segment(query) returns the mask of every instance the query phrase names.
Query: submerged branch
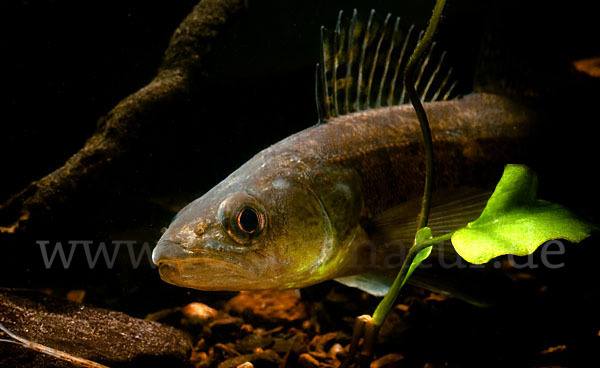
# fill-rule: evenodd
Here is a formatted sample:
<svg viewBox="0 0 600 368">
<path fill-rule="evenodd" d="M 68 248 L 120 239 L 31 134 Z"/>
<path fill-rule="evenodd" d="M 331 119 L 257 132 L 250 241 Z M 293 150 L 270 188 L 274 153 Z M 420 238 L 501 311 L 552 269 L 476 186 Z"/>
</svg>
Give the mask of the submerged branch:
<svg viewBox="0 0 600 368">
<path fill-rule="evenodd" d="M 59 208 L 72 199 L 73 195 L 98 187 L 98 179 L 111 170 L 129 149 L 129 144 L 139 138 L 141 132 L 150 129 L 156 115 L 168 108 L 175 100 L 183 99 L 189 91 L 191 83 L 196 77 L 205 75 L 208 62 L 212 54 L 212 49 L 224 27 L 230 25 L 233 16 L 243 8 L 244 0 L 205 0 L 197 4 L 189 15 L 182 22 L 172 36 L 161 66 L 156 76 L 150 83 L 121 101 L 99 121 L 97 130 L 87 141 L 83 147 L 66 161 L 64 165 L 40 179 L 31 183 L 0 206 L 0 233 L 24 232 L 30 225 L 44 221 L 54 209 Z"/>
<path fill-rule="evenodd" d="M 34 342 L 28 340 L 13 333 L 0 323 L 0 330 L 15 340 L 0 339 L 0 342 L 13 343 L 33 350 L 73 364 L 81 367 L 94 368 L 109 368 L 108 366 L 97 363 L 87 359 L 83 358 Z"/>
</svg>

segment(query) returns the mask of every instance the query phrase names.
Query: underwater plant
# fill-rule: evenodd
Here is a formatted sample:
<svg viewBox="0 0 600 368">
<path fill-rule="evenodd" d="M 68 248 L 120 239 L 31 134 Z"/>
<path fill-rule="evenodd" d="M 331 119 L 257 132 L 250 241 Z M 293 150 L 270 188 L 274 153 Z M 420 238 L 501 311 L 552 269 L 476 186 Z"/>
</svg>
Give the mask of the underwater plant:
<svg viewBox="0 0 600 368">
<path fill-rule="evenodd" d="M 580 218 L 563 206 L 543 200 L 537 199 L 538 180 L 536 175 L 528 166 L 513 164 L 506 165 L 502 176 L 481 214 L 477 219 L 456 230 L 433 238 L 431 229 L 427 226 L 431 203 L 434 171 L 434 159 L 432 135 L 426 113 L 415 89 L 414 74 L 424 53 L 430 46 L 442 14 L 446 0 L 437 0 L 426 31 L 414 50 L 404 72 L 404 84 L 409 97 L 418 117 L 422 133 L 426 159 L 426 173 L 423 198 L 414 241 L 393 284 L 372 315 L 365 315 L 358 317 L 355 326 L 349 355 L 343 366 L 347 367 L 356 355 L 360 338 L 365 337 L 359 361 L 360 366 L 367 366 L 371 359 L 376 336 L 404 285 L 420 264 L 429 257 L 435 245 L 450 240 L 457 253 L 470 264 L 484 264 L 496 257 L 504 255 L 526 256 L 532 254 L 543 244 L 550 240 L 563 239 L 577 243 L 590 236 L 597 227 Z"/>
</svg>

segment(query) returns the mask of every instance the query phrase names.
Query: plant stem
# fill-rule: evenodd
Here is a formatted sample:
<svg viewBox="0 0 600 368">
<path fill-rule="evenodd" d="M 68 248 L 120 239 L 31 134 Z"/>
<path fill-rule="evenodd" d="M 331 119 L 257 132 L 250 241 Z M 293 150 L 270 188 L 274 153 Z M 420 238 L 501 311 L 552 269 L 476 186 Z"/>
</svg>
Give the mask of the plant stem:
<svg viewBox="0 0 600 368">
<path fill-rule="evenodd" d="M 414 78 L 415 70 L 419 65 L 424 53 L 428 50 L 431 45 L 433 36 L 436 30 L 445 4 L 445 0 L 437 0 L 428 26 L 424 35 L 417 45 L 407 64 L 404 74 L 404 85 L 410 100 L 416 112 L 422 132 L 426 159 L 426 171 L 424 191 L 421 209 L 419 217 L 417 230 L 427 226 L 430 208 L 432 194 L 434 170 L 433 166 L 434 160 L 433 154 L 432 137 L 427 116 L 414 86 Z"/>
<path fill-rule="evenodd" d="M 450 240 L 454 232 L 452 232 L 436 237 L 432 238 L 419 244 L 417 244 L 412 248 L 418 248 L 418 249 L 417 253 L 426 248 L 429 246 L 448 240 Z"/>
<path fill-rule="evenodd" d="M 419 120 L 422 133 L 426 160 L 426 171 L 424 191 L 421 209 L 419 216 L 417 231 L 427 226 L 431 202 L 434 170 L 433 166 L 434 162 L 432 137 L 427 116 L 414 86 L 414 78 L 415 70 L 419 65 L 424 54 L 430 47 L 445 4 L 445 0 L 437 0 L 425 34 L 417 45 L 407 64 L 404 74 L 404 85 Z M 373 315 L 373 321 L 376 327 L 381 326 L 394 303 L 407 278 L 411 266 L 419 252 L 437 242 L 449 239 L 452 234 L 447 234 L 441 237 L 430 239 L 419 244 L 415 243 L 409 251 L 396 278 L 387 294 L 377 307 Z"/>
<path fill-rule="evenodd" d="M 392 307 L 404 283 L 410 267 L 410 265 L 418 253 L 413 252 L 414 247 L 410 249 L 408 254 L 403 263 L 401 268 L 390 289 L 383 299 L 378 305 L 373 315 L 373 321 L 376 326 L 381 326 Z"/>
<path fill-rule="evenodd" d="M 383 299 L 378 305 L 373 315 L 374 324 L 378 327 L 382 325 L 386 317 L 393 305 L 402 287 L 406 281 L 409 270 L 411 265 L 418 254 L 425 249 L 437 243 L 450 239 L 453 233 L 450 233 L 433 238 L 421 243 L 414 244 L 410 249 L 407 256 L 404 261 L 400 270 L 388 292 Z"/>
</svg>

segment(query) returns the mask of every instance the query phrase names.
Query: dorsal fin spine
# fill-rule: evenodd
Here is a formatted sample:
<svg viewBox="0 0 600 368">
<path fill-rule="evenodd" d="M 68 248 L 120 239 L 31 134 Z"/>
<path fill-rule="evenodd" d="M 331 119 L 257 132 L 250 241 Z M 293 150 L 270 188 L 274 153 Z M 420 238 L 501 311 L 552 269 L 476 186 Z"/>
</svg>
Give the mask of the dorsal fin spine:
<svg viewBox="0 0 600 368">
<path fill-rule="evenodd" d="M 321 87 L 320 74 L 320 63 L 317 63 L 315 73 L 315 96 L 317 107 L 317 124 L 321 124 L 325 115 L 323 111 L 323 106 L 322 106 L 324 98 L 321 96 L 321 92 L 320 85 Z"/>
<path fill-rule="evenodd" d="M 344 108 L 345 113 L 349 113 L 350 103 L 350 90 L 352 83 L 351 79 L 352 75 L 352 70 L 354 62 L 354 53 L 355 51 L 353 46 L 354 42 L 355 32 L 357 25 L 357 21 L 358 13 L 356 9 L 354 9 L 347 37 L 348 38 L 347 49 L 347 57 L 348 59 L 346 65 L 345 94 L 345 110 Z"/>
<path fill-rule="evenodd" d="M 406 96 L 405 98 L 406 90 L 403 88 L 401 93 L 399 103 L 405 103 L 408 99 Z M 425 31 L 421 30 L 418 35 L 417 39 L 420 40 L 422 37 Z M 407 38 L 406 42 L 408 43 L 409 41 Z"/>
<path fill-rule="evenodd" d="M 335 117 L 340 115 L 339 111 L 338 100 L 337 72 L 339 64 L 340 44 L 344 44 L 340 40 L 341 24 L 343 13 L 344 12 L 340 11 L 338 17 L 336 28 L 333 39 L 333 50 L 334 54 L 333 65 L 333 100 Z"/>
<path fill-rule="evenodd" d="M 324 26 L 321 26 L 321 55 L 322 61 L 320 64 L 320 69 L 321 91 L 320 95 L 322 96 L 322 110 L 324 113 L 323 117 L 326 118 L 331 115 L 331 109 L 329 95 L 329 89 L 328 82 L 326 78 L 328 58 L 328 42 L 326 42 L 325 33 L 327 32 Z"/>
<path fill-rule="evenodd" d="M 446 56 L 446 52 L 444 51 L 441 56 L 440 61 L 436 67 L 436 68 L 429 79 L 429 80 L 422 95 L 422 101 L 425 101 L 430 88 L 434 80 L 437 76 L 440 70 L 444 60 Z"/>
<path fill-rule="evenodd" d="M 423 32 L 417 33 L 412 25 L 407 31 L 400 23 L 400 19 L 387 14 L 385 19 L 377 18 L 373 9 L 366 24 L 360 21 L 358 12 L 354 9 L 351 18 L 345 17 L 341 11 L 338 16 L 335 30 L 331 32 L 322 27 L 321 32 L 322 45 L 321 50 L 321 62 L 317 70 L 322 74 L 317 79 L 318 112 L 320 121 L 326 121 L 334 117 L 366 109 L 408 103 L 404 86 L 398 90 L 397 84 L 402 82 L 401 76 L 413 48 L 422 36 Z M 446 55 L 433 46 L 428 51 L 419 71 L 415 87 L 422 101 L 427 101 L 450 98 L 456 86 L 449 79 L 451 75 L 441 63 L 446 59 Z"/>
<path fill-rule="evenodd" d="M 421 66 L 417 79 L 415 83 L 415 88 L 417 92 L 421 93 L 422 89 L 422 78 L 426 69 L 428 65 L 433 51 L 436 45 L 436 44 L 435 40 L 431 45 L 427 54 Z M 421 101 L 423 101 L 422 95 L 421 97 Z"/>
<path fill-rule="evenodd" d="M 441 95 L 442 91 L 444 91 L 450 79 L 453 69 L 451 68 L 450 68 L 447 73 L 445 77 L 440 86 L 434 95 L 432 99 L 434 100 L 438 100 L 440 95 Z"/>
<path fill-rule="evenodd" d="M 372 9 L 369 17 L 361 49 L 361 59 L 359 67 L 357 87 L 356 110 L 362 110 L 361 101 L 361 92 L 363 89 L 363 68 L 365 64 L 365 58 L 366 50 L 368 46 L 370 40 L 371 30 L 376 10 Z"/>
<path fill-rule="evenodd" d="M 397 17 L 392 31 L 391 36 L 390 46 L 386 55 L 386 61 L 385 61 L 383 74 L 381 78 L 381 81 L 375 105 L 377 107 L 381 107 L 381 104 L 383 92 L 387 75 L 389 69 L 391 58 L 392 52 L 394 49 L 396 36 L 398 35 L 400 22 L 400 18 Z M 391 17 L 391 14 L 388 14 L 388 17 Z"/>
<path fill-rule="evenodd" d="M 381 46 L 385 37 L 386 32 L 388 23 L 391 16 L 389 12 L 386 17 L 383 26 L 381 27 L 380 36 L 377 45 L 369 77 L 368 85 L 366 93 L 366 100 L 367 106 L 371 106 L 370 102 L 371 92 L 375 71 L 377 67 L 377 63 L 380 55 Z"/>
<path fill-rule="evenodd" d="M 444 101 L 448 100 L 451 95 L 457 84 L 457 83 L 458 82 L 454 81 L 442 99 Z"/>
<path fill-rule="evenodd" d="M 415 27 L 414 25 L 411 25 L 405 37 L 405 41 L 403 43 L 401 51 L 397 61 L 394 76 L 391 82 L 390 91 L 388 101 L 388 105 L 391 106 L 394 104 L 394 95 L 396 83 L 400 70 L 406 49 L 409 41 L 412 35 L 412 33 Z M 398 102 L 401 103 L 401 101 Z"/>
</svg>

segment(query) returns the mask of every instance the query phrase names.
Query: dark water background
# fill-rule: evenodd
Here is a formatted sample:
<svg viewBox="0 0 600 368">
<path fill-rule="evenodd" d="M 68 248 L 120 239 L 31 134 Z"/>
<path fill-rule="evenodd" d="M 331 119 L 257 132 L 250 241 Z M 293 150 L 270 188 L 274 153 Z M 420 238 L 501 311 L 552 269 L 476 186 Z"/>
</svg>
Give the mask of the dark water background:
<svg viewBox="0 0 600 368">
<path fill-rule="evenodd" d="M 314 70 L 319 48 L 319 25 L 333 26 L 339 9 L 350 10 L 355 7 L 365 14 L 372 8 L 402 16 L 404 23 L 425 26 L 434 1 L 249 1 L 248 19 L 224 39 L 206 86 L 199 87 L 138 147 L 127 168 L 113 172 L 92 193 L 54 212 L 42 232 L 15 237 L 0 237 L 1 258 L 0 286 L 87 290 L 86 301 L 141 316 L 164 307 L 179 305 L 198 296 L 199 292 L 186 291 L 163 283 L 145 261 L 138 270 L 132 270 L 127 253 L 122 251 L 114 268 L 98 267 L 90 271 L 82 252 L 76 252 L 72 268 L 45 270 L 36 241 L 94 240 L 94 244 L 116 240 L 135 240 L 153 245 L 178 209 L 207 190 L 264 147 L 315 123 Z M 123 98 L 146 84 L 155 74 L 171 34 L 196 2 L 98 1 L 4 1 L 0 7 L 2 78 L 0 153 L 1 160 L 0 203 L 30 182 L 61 166 L 94 131 L 97 120 Z M 539 172 L 543 197 L 555 199 L 597 219 L 598 196 L 592 174 L 597 168 L 598 96 L 597 85 L 575 76 L 569 68 L 571 60 L 600 55 L 597 14 L 589 9 L 592 2 L 572 1 L 550 6 L 544 2 L 450 0 L 437 39 L 449 52 L 449 61 L 457 70 L 462 94 L 471 91 L 482 47 L 494 48 L 507 68 L 491 78 L 511 78 L 544 96 L 542 109 L 549 113 L 548 130 L 560 131 L 560 140 L 552 140 L 540 133 L 538 156 L 530 162 Z M 595 287 L 598 251 L 588 242 L 567 252 L 568 267 L 550 276 L 565 290 L 572 313 L 584 307 L 581 302 Z M 490 44 L 481 43 L 488 35 L 495 41 Z"/>
</svg>

